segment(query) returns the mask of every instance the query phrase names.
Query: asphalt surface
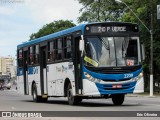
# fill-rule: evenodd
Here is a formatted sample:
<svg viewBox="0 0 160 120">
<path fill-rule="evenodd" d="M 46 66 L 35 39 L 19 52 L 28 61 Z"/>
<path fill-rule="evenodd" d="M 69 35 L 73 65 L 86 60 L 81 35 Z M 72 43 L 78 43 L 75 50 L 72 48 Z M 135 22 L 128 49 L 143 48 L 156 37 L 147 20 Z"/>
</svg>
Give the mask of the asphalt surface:
<svg viewBox="0 0 160 120">
<path fill-rule="evenodd" d="M 126 96 L 124 103 L 122 106 L 114 106 L 111 100 L 112 99 L 92 99 L 84 100 L 78 105 L 74 106 L 68 105 L 67 100 L 67 98 L 49 98 L 47 103 L 34 103 L 32 100 L 32 96 L 21 95 L 17 93 L 15 87 L 11 87 L 13 88 L 10 90 L 6 90 L 0 91 L 0 110 L 1 112 L 6 111 L 15 111 L 21 112 L 25 111 L 36 112 L 36 111 L 43 112 L 47 111 L 47 112 L 49 116 L 45 117 L 46 118 L 31 118 L 34 120 L 44 119 L 51 120 L 51 119 L 56 120 L 66 120 L 66 115 L 67 119 L 74 120 L 91 120 L 89 119 L 96 120 L 106 119 L 114 120 L 116 119 L 121 120 L 121 119 L 125 120 L 125 117 L 129 117 L 130 120 L 139 118 L 142 120 L 145 118 L 145 120 L 151 120 L 153 116 L 141 116 L 141 114 L 148 113 L 148 114 L 157 113 L 159 117 L 160 116 L 160 96 L 158 93 L 155 97 L 150 97 L 149 94 L 130 94 Z M 5 119 L 23 119 L 21 118 L 2 118 Z M 101 117 L 97 114 L 101 114 L 100 111 L 102 111 L 102 116 L 104 115 L 105 117 Z M 154 115 L 154 120 L 159 119 L 160 119 L 160 118 L 155 116 Z M 107 117 L 106 118 L 107 114 L 112 117 Z M 68 117 L 66 114 L 66 113 L 70 115 Z M 25 119 L 31 119 L 29 118 L 22 118 Z M 111 114 L 110 111 L 114 111 Z M 120 115 L 116 112 L 120 112 Z M 54 117 L 52 116 L 54 113 Z M 50 117 L 51 114 L 52 117 Z M 119 116 L 122 115 L 122 117 Z"/>
</svg>

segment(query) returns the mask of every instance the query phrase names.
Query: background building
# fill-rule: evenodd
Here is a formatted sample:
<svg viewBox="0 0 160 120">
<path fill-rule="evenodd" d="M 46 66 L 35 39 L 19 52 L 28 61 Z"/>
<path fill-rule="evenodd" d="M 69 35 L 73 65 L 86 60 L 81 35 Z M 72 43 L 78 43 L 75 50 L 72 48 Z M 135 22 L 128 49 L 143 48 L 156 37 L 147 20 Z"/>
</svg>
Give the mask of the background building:
<svg viewBox="0 0 160 120">
<path fill-rule="evenodd" d="M 11 56 L 7 56 L 9 57 L 0 57 L 0 74 L 3 75 L 10 75 L 11 77 L 12 78 L 16 76 L 15 67 L 15 59 Z"/>
</svg>

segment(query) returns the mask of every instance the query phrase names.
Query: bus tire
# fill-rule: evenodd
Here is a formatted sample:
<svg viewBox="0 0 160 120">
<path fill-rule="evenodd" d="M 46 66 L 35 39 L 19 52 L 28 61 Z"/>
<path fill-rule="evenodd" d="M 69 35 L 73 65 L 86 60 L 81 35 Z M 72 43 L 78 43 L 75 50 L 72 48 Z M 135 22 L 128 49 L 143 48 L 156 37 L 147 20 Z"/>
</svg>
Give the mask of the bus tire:
<svg viewBox="0 0 160 120">
<path fill-rule="evenodd" d="M 82 101 L 82 98 L 75 96 L 73 96 L 73 91 L 70 83 L 68 86 L 67 92 L 68 104 L 71 105 L 75 105 Z"/>
<path fill-rule="evenodd" d="M 41 96 L 38 96 L 37 93 L 37 89 L 36 84 L 33 84 L 33 89 L 32 93 L 33 101 L 36 102 L 40 102 L 41 100 Z"/>
<path fill-rule="evenodd" d="M 113 105 L 119 106 L 117 105 L 122 105 L 124 101 L 125 95 L 123 94 L 114 94 L 116 95 L 112 95 L 112 102 L 115 104 Z"/>
</svg>

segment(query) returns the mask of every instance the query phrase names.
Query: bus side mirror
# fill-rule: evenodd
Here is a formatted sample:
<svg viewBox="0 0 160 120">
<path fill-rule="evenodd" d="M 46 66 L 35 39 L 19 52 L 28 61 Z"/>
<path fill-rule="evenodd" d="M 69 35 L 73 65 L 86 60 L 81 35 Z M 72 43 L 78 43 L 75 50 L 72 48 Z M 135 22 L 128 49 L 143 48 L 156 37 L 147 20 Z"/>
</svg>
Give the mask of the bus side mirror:
<svg viewBox="0 0 160 120">
<path fill-rule="evenodd" d="M 79 43 L 79 49 L 82 53 L 84 50 L 84 40 L 80 40 Z"/>
<path fill-rule="evenodd" d="M 141 44 L 142 57 L 142 60 L 146 59 L 145 58 L 145 49 L 144 44 Z"/>
</svg>

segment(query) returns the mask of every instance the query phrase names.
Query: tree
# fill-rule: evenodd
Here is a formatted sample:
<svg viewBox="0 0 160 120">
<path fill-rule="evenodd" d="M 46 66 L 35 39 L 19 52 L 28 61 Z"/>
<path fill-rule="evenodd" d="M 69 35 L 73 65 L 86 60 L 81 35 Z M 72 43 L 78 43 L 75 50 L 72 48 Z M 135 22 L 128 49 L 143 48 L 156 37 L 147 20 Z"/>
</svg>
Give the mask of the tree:
<svg viewBox="0 0 160 120">
<path fill-rule="evenodd" d="M 78 22 L 93 22 L 110 21 L 117 21 L 120 17 L 121 19 L 122 14 L 123 10 L 122 12 L 123 6 L 119 6 L 114 0 L 95 0 L 97 1 L 93 0 L 78 0 L 80 4 L 84 5 L 82 6 L 84 7 L 80 9 L 80 12 L 83 14 L 79 17 L 78 18 Z"/>
<path fill-rule="evenodd" d="M 75 24 L 68 20 L 63 21 L 65 20 L 57 20 L 59 21 L 55 21 L 45 25 L 36 33 L 32 33 L 30 36 L 30 40 L 33 40 L 40 37 L 53 33 L 63 30 L 68 28 L 76 26 L 75 25 Z"/>
</svg>

